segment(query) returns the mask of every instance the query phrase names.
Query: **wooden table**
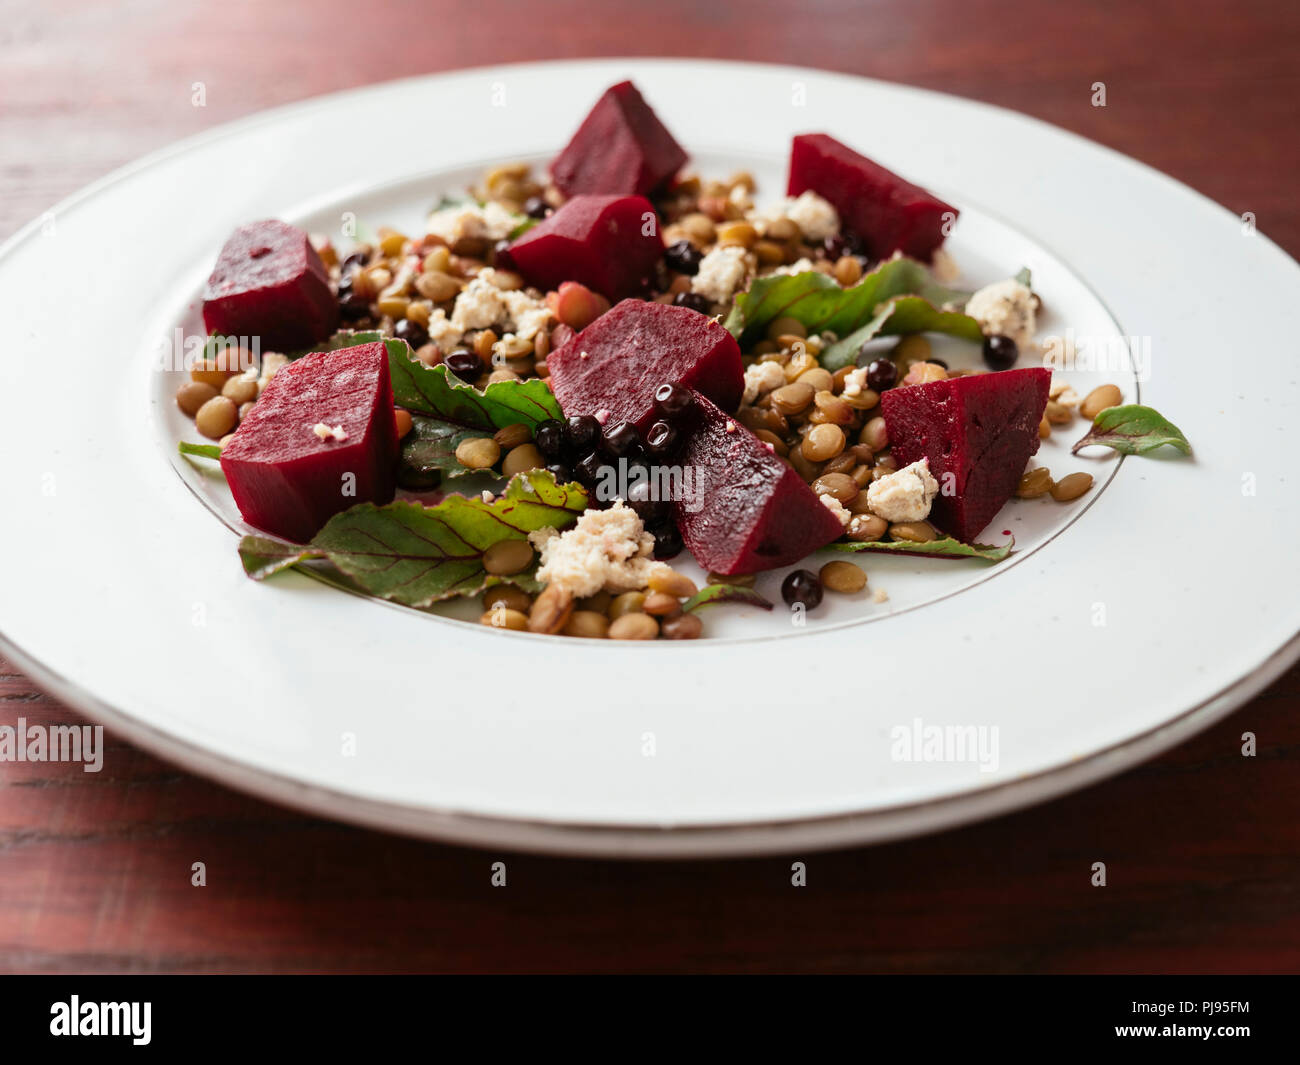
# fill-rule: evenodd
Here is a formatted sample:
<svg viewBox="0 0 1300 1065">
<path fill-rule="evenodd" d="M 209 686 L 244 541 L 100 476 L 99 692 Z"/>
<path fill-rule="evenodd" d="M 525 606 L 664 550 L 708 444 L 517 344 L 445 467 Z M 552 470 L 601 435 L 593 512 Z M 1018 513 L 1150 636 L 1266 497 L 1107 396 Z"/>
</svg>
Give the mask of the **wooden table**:
<svg viewBox="0 0 1300 1065">
<path fill-rule="evenodd" d="M 1300 667 L 1214 729 L 1152 763 L 1074 796 L 986 824 L 889 846 L 808 857 L 808 888 L 790 887 L 790 860 L 624 864 L 495 855 L 393 838 L 289 813 L 183 773 L 117 741 L 99 775 L 68 765 L 0 764 L 0 969 L 23 971 L 791 970 L 796 971 L 1295 971 L 1300 968 Z M 621 54 L 674 54 L 791 62 L 908 82 L 1024 110 L 1147 161 L 1238 212 L 1254 211 L 1260 229 L 1293 254 L 1300 252 L 1300 209 L 1293 190 L 1300 163 L 1300 8 L 1279 2 L 1046 4 L 921 0 L 610 4 L 500 0 L 347 3 L 334 0 L 44 2 L 8 5 L 0 22 L 0 238 L 80 186 L 150 149 L 268 106 L 382 79 L 493 62 Z M 0 722 L 71 723 L 79 719 L 0 659 Z M 489 863 L 505 857 L 509 887 L 490 887 Z M 1106 861 L 1110 886 L 1090 887 L 1090 864 Z M 191 862 L 207 863 L 208 887 L 190 887 Z M 1241 757 L 1242 732 L 1257 733 L 1258 757 Z M 207 107 L 191 106 L 193 82 L 206 82 Z M 1107 107 L 1090 105 L 1096 81 L 1107 83 Z M 94 272 L 94 248 L 76 269 Z"/>
</svg>

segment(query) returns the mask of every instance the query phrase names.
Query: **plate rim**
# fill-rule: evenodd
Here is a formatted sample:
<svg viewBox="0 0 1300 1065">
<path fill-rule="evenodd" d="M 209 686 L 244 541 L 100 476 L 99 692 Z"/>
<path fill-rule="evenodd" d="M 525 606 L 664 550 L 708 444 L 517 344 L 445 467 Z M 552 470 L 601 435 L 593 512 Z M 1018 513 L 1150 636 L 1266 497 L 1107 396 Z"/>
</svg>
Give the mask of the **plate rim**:
<svg viewBox="0 0 1300 1065">
<path fill-rule="evenodd" d="M 24 652 L 0 630 L 0 651 L 62 702 L 100 722 L 152 754 L 223 785 L 303 812 L 394 834 L 485 850 L 500 847 L 527 853 L 593 858 L 646 859 L 738 858 L 846 848 L 930 834 L 1024 809 L 1074 792 L 1141 763 L 1202 732 L 1274 682 L 1300 658 L 1300 632 L 1235 681 L 1177 716 L 1137 735 L 1074 760 L 1014 779 L 933 799 L 837 814 L 727 823 L 648 826 L 593 823 L 564 819 L 507 817 L 395 802 L 340 791 L 251 765 L 204 748 L 135 717 L 73 683 Z"/>
</svg>

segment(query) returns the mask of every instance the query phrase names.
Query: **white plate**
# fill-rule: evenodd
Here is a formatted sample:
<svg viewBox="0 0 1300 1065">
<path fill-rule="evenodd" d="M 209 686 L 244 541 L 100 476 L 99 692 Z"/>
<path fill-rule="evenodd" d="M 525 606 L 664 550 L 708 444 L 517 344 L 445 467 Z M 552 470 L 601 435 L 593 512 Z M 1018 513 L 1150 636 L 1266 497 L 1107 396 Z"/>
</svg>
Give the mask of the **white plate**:
<svg viewBox="0 0 1300 1065">
<path fill-rule="evenodd" d="M 1295 520 L 1284 434 L 1296 417 L 1296 371 L 1276 321 L 1300 282 L 1296 264 L 1238 219 L 1169 179 L 1100 147 L 1013 113 L 924 92 L 813 71 L 709 62 L 620 60 L 510 67 L 398 82 L 281 109 L 185 142 L 98 183 L 14 237 L 0 252 L 0 283 L 11 318 L 0 373 L 0 452 L 8 494 L 0 544 L 7 566 L 0 621 L 6 651 L 56 694 L 159 754 L 275 800 L 379 827 L 482 845 L 609 855 L 744 854 L 842 845 L 926 831 L 1039 800 L 1118 770 L 1186 738 L 1260 689 L 1297 656 Z M 513 635 L 361 599 L 295 574 L 258 586 L 242 576 L 229 523 L 239 526 L 220 482 L 171 457 L 185 424 L 170 402 L 176 375 L 160 372 L 160 343 L 196 321 L 193 300 L 226 233 L 239 222 L 270 215 L 333 231 L 348 210 L 370 223 L 413 224 L 430 202 L 497 159 L 550 157 L 606 85 L 632 76 L 706 175 L 753 169 L 766 195 L 779 195 L 790 135 L 825 129 L 952 200 L 964 213 L 949 246 L 974 285 L 1029 267 L 1049 310 L 1045 328 L 1105 342 L 1135 336 L 1139 360 L 1075 378 L 1080 390 L 1107 379 L 1177 421 L 1196 447 L 1196 459 L 1068 457 L 1078 422 L 1039 453 L 1055 474 L 1088 468 L 1099 483 L 1079 504 L 1010 503 L 982 539 L 1015 532 L 1018 552 L 1002 565 L 860 557 L 889 602 L 831 600 L 798 628 L 781 608 L 767 616 L 721 607 L 707 615 L 708 641 L 629 646 Z M 895 729 L 931 726 L 996 730 L 997 762 L 900 760 Z"/>
</svg>

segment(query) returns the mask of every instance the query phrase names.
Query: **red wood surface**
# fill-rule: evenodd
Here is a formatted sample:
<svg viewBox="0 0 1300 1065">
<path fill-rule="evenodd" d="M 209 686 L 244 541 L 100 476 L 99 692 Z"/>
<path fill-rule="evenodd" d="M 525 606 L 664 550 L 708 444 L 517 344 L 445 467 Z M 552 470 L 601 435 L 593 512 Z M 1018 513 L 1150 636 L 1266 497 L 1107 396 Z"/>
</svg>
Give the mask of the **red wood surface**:
<svg viewBox="0 0 1300 1065">
<path fill-rule="evenodd" d="M 491 854 L 398 839 L 301 816 L 228 791 L 113 741 L 99 775 L 68 765 L 0 763 L 0 970 L 29 971 L 728 971 L 1300 971 L 1300 667 L 1214 729 L 1144 767 L 1041 808 L 917 841 L 807 857 L 808 887 L 790 886 L 790 860 L 624 864 Z M 154 147 L 271 105 L 388 78 L 494 62 L 621 54 L 709 56 L 797 63 L 908 82 L 1013 107 L 1086 135 L 1167 171 L 1237 212 L 1254 211 L 1260 229 L 1293 254 L 1300 253 L 1300 209 L 1293 192 L 1300 161 L 1300 8 L 1285 2 L 1030 3 L 1018 0 L 883 0 L 877 3 L 665 0 L 653 4 L 417 0 L 413 2 L 120 0 L 116 3 L 4 0 L 0 20 L 0 238 L 90 180 Z M 0 723 L 64 724 L 81 720 L 0 659 Z M 491 887 L 489 864 L 507 861 L 508 887 Z M 208 887 L 190 887 L 192 862 L 207 863 Z M 1094 861 L 1107 862 L 1108 887 L 1089 886 Z M 206 82 L 208 107 L 190 106 L 192 82 Z M 1106 82 L 1108 106 L 1090 106 L 1093 82 Z M 1258 756 L 1241 757 L 1241 734 L 1257 734 Z"/>
</svg>

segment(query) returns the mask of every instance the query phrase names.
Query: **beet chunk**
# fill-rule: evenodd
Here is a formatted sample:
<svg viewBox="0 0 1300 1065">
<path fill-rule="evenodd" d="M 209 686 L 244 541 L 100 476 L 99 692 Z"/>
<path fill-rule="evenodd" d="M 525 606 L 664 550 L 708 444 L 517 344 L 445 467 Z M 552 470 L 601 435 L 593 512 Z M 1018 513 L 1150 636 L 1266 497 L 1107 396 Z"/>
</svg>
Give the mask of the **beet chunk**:
<svg viewBox="0 0 1300 1065">
<path fill-rule="evenodd" d="M 565 280 L 580 282 L 614 300 L 639 292 L 651 275 L 664 250 L 657 216 L 651 203 L 642 196 L 578 195 L 511 244 L 508 251 L 518 270 L 533 284 L 542 289 L 555 289 Z"/>
<path fill-rule="evenodd" d="M 678 464 L 690 474 L 692 491 L 687 498 L 674 501 L 674 514 L 685 544 L 704 569 L 726 575 L 751 573 L 794 563 L 843 535 L 842 525 L 792 468 L 785 464 L 756 436 L 698 393 L 689 431 Z"/>
<path fill-rule="evenodd" d="M 203 315 L 207 332 L 236 337 L 261 337 L 261 350 L 286 352 L 313 346 L 332 335 L 338 319 L 338 304 L 329 284 L 328 273 L 305 232 L 280 221 L 266 220 L 239 227 L 224 244 L 204 292 Z"/>
<path fill-rule="evenodd" d="M 972 542 L 1013 494 L 1029 458 L 1039 449 L 1038 427 L 1047 403 L 1052 371 L 1039 367 L 974 375 L 891 389 L 880 396 L 892 453 L 900 468 L 925 457 L 940 486 L 929 520 L 963 542 Z"/>
<path fill-rule="evenodd" d="M 361 502 L 388 503 L 394 496 L 398 439 L 386 349 L 381 341 L 330 352 L 312 353 L 283 368 L 274 377 L 221 453 L 221 465 L 242 516 L 248 523 L 289 540 L 305 543 L 335 514 Z M 345 438 L 319 437 L 314 426 L 341 427 Z"/>
<path fill-rule="evenodd" d="M 885 259 L 897 249 L 916 259 L 929 261 L 946 237 L 943 230 L 945 212 L 954 220 L 959 212 L 953 207 L 825 134 L 807 134 L 794 137 L 791 150 L 788 194 L 794 196 L 810 189 L 827 200 L 837 209 L 843 225 L 866 242 L 872 255 Z"/>
<path fill-rule="evenodd" d="M 630 299 L 622 301 L 547 357 L 552 389 L 566 416 L 598 415 L 604 410 L 607 425 L 626 420 L 644 431 L 656 418 L 652 395 L 660 384 L 676 382 L 697 390 L 726 410 L 734 412 L 743 394 L 744 375 L 739 347 L 732 335 L 716 321 L 691 309 Z"/>
<path fill-rule="evenodd" d="M 567 146 L 550 165 L 551 175 L 557 187 L 567 196 L 583 193 L 618 194 L 648 194 L 677 172 L 687 160 L 687 156 L 629 80 L 610 87 L 595 105 Z"/>
</svg>

